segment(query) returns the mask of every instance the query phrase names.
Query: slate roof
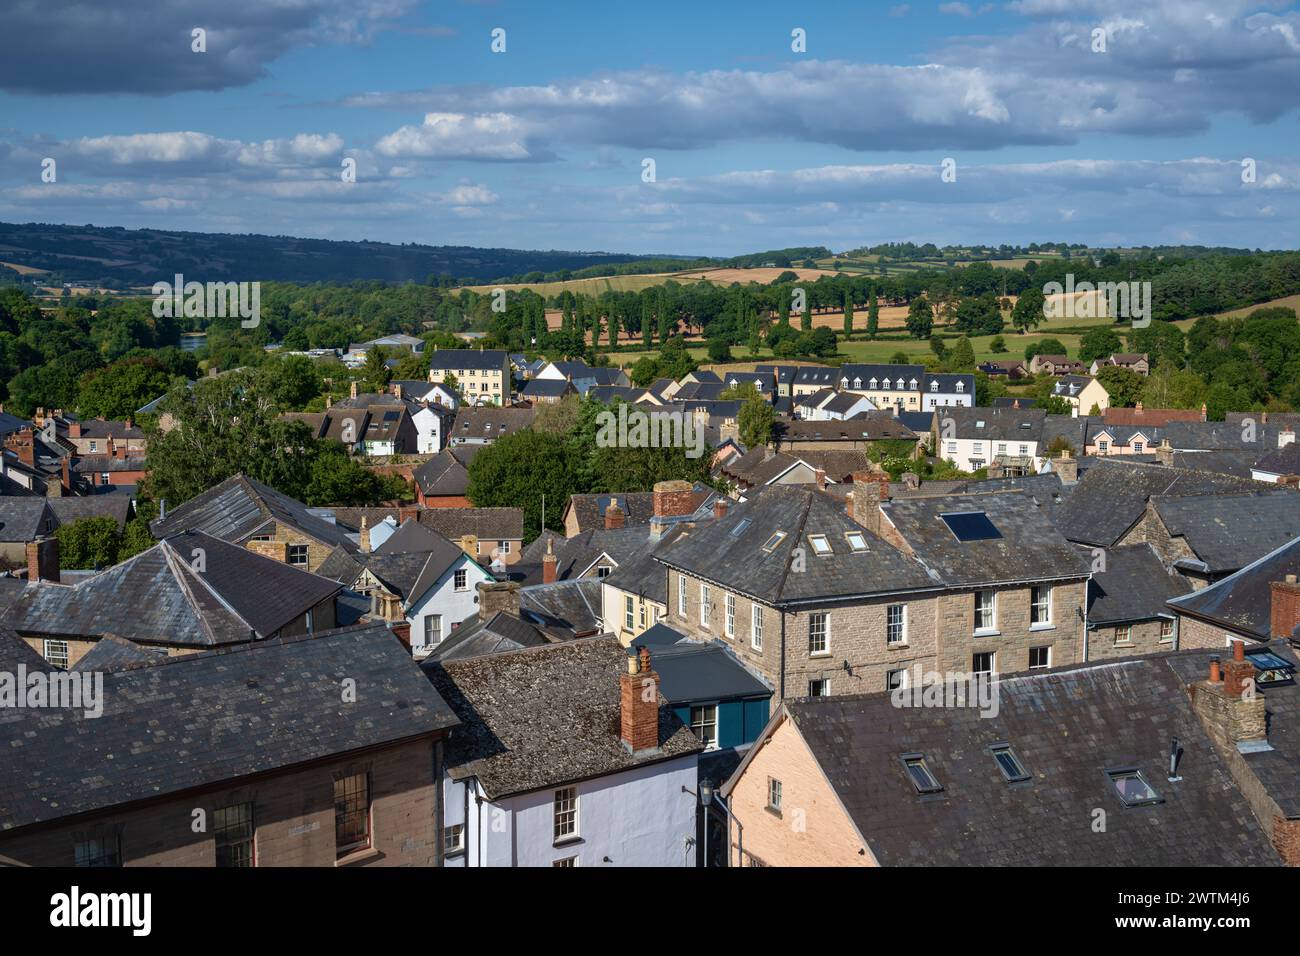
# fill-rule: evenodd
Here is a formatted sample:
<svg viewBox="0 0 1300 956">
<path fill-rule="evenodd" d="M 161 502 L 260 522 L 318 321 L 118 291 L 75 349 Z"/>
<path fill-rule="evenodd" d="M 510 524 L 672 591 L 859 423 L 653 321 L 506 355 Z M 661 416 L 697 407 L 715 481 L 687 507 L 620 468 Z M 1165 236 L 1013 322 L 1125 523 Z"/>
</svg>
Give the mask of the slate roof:
<svg viewBox="0 0 1300 956">
<path fill-rule="evenodd" d="M 1152 507 L 1172 536 L 1182 538 L 1211 573 L 1234 571 L 1300 535 L 1300 498 L 1290 489 L 1239 494 L 1152 498 Z"/>
<path fill-rule="evenodd" d="M 1046 414 L 1043 410 L 1035 408 L 1009 408 L 965 407 L 955 406 L 937 409 L 936 413 L 943 421 L 942 429 L 948 427 L 947 422 L 951 420 L 955 429 L 951 436 L 959 439 L 1010 442 L 1040 442 Z"/>
<path fill-rule="evenodd" d="M 1180 421 L 1201 422 L 1203 413 L 1197 409 L 1169 409 L 1147 408 L 1108 407 L 1103 414 L 1104 422 L 1108 425 L 1151 426 L 1161 427 L 1171 422 Z"/>
<path fill-rule="evenodd" d="M 352 557 L 390 590 L 402 599 L 405 607 L 409 608 L 423 596 L 447 571 L 455 563 L 466 555 L 460 548 L 449 542 L 444 542 L 427 550 L 411 552 L 357 554 Z"/>
<path fill-rule="evenodd" d="M 1203 589 L 1172 599 L 1168 603 L 1173 610 L 1210 622 L 1243 636 L 1266 642 L 1271 636 L 1271 582 L 1284 580 L 1287 574 L 1300 574 L 1300 539 L 1293 539 L 1238 571 Z"/>
<path fill-rule="evenodd" d="M 1251 749 L 1240 755 L 1288 820 L 1300 819 L 1300 683 L 1267 685 L 1259 690 L 1265 702 L 1268 750 Z M 1170 665 L 1186 683 L 1204 679 L 1208 671 L 1210 656 L 1222 656 L 1221 648 L 1171 655 L 1168 659 Z M 1265 646 L 1269 651 L 1290 661 L 1294 666 L 1297 662 L 1296 652 L 1284 641 L 1274 641 Z"/>
<path fill-rule="evenodd" d="M 426 659 L 439 661 L 460 660 L 556 643 L 542 628 L 504 611 L 499 611 L 486 621 L 480 620 L 478 615 L 460 623 L 433 651 Z"/>
<path fill-rule="evenodd" d="M 567 380 L 540 378 L 529 379 L 519 394 L 526 399 L 549 398 L 558 398 L 571 393 L 575 393 L 572 383 Z"/>
<path fill-rule="evenodd" d="M 1217 494 L 1259 490 L 1260 483 L 1215 473 L 1103 458 L 1086 470 L 1056 513 L 1056 526 L 1070 541 L 1109 548 L 1143 515 L 1148 498 L 1155 495 L 1174 496 Z"/>
<path fill-rule="evenodd" d="M 111 633 L 139 643 L 185 647 L 208 647 L 244 642 L 273 634 L 340 590 L 338 583 L 196 531 L 174 535 L 121 563 L 71 585 L 41 582 L 28 587 L 3 615 L 3 622 L 23 634 L 100 637 Z M 201 552 L 205 571 L 195 570 L 196 551 Z"/>
<path fill-rule="evenodd" d="M 419 523 L 431 528 L 451 540 L 458 540 L 462 535 L 471 534 L 484 541 L 508 540 L 517 541 L 523 538 L 523 512 L 521 508 L 500 507 L 480 508 L 427 508 L 419 513 Z"/>
<path fill-rule="evenodd" d="M 897 707 L 888 693 L 788 701 L 787 710 L 847 812 L 882 866 L 1273 866 L 1280 862 L 1190 707 L 1185 682 L 1163 657 L 1149 657 L 1000 678 L 997 716 L 985 717 L 976 707 Z M 1114 791 L 1105 769 L 1137 768 L 1165 802 L 1127 808 Z M 918 795 L 899 757 L 908 753 L 921 753 L 944 791 L 930 795 Z M 1008 784 L 988 751 L 994 743 L 1009 743 L 1031 780 Z M 1177 737 L 1182 750 L 1177 784 L 1166 780 L 1170 738 Z M 1106 810 L 1107 827 L 1099 833 L 1091 825 L 1096 807 Z"/>
<path fill-rule="evenodd" d="M 626 669 L 628 652 L 612 637 L 598 637 L 465 660 L 422 663 L 421 668 L 462 721 L 445 748 L 448 771 L 455 780 L 475 776 L 491 800 L 622 772 L 666 760 L 697 755 L 704 747 L 661 698 L 659 716 L 659 749 L 632 754 L 624 746 L 619 735 L 619 677 Z"/>
<path fill-rule="evenodd" d="M 128 427 L 126 421 L 114 420 L 107 420 L 100 418 L 93 418 L 80 420 L 81 438 L 106 438 L 111 437 L 116 440 L 133 439 L 144 439 L 146 435 L 142 428 L 134 423 Z"/>
<path fill-rule="evenodd" d="M 587 530 L 604 527 L 605 511 L 613 499 L 624 513 L 624 525 L 647 524 L 653 516 L 654 497 L 653 492 L 611 492 L 594 494 L 574 494 L 570 496 L 565 514 L 566 518 L 570 515 L 575 516 L 580 530 Z"/>
<path fill-rule="evenodd" d="M 976 391 L 974 374 L 965 373 L 947 374 L 926 372 L 920 384 L 920 389 L 925 394 L 931 394 L 930 388 L 931 382 L 939 382 L 939 387 L 937 394 L 962 394 L 974 397 Z M 956 388 L 960 383 L 961 389 Z"/>
<path fill-rule="evenodd" d="M 673 401 L 719 401 L 722 393 L 728 386 L 720 381 L 716 382 L 689 382 L 683 385 L 673 396 Z"/>
<path fill-rule="evenodd" d="M 882 503 L 882 511 L 913 551 L 918 561 L 950 585 L 976 585 L 1086 577 L 1092 566 L 1066 541 L 1024 492 L 1011 492 L 911 498 Z M 959 541 L 941 515 L 982 511 L 1000 534 L 999 538 Z"/>
<path fill-rule="evenodd" d="M 0 498 L 0 541 L 9 542 L 27 542 L 32 541 L 46 533 L 46 520 L 50 513 L 47 507 L 48 499 L 41 497 L 5 496 Z"/>
<path fill-rule="evenodd" d="M 137 665 L 158 663 L 166 657 L 165 649 L 157 648 L 146 648 L 131 641 L 112 635 L 105 635 L 90 648 L 70 670 L 83 672 L 114 671 Z"/>
<path fill-rule="evenodd" d="M 464 496 L 468 485 L 468 466 L 479 449 L 478 444 L 444 448 L 414 471 L 412 475 L 425 496 Z"/>
<path fill-rule="evenodd" d="M 246 475 L 237 474 L 169 511 L 166 516 L 154 520 L 150 527 L 155 537 L 164 538 L 181 531 L 198 531 L 231 542 L 242 542 L 254 535 L 265 531 L 272 520 L 285 524 L 322 544 L 339 546 L 353 551 L 358 547 L 344 529 L 311 513 L 306 505 Z"/>
<path fill-rule="evenodd" d="M 1300 474 L 1300 445 L 1293 441 L 1283 447 L 1263 455 L 1254 464 L 1255 468 L 1272 474 L 1285 475 Z"/>
<path fill-rule="evenodd" d="M 772 485 L 752 499 L 729 508 L 726 516 L 694 529 L 688 529 L 669 551 L 654 556 L 663 564 L 772 605 L 939 587 L 939 581 L 921 566 L 852 521 L 839 504 L 807 487 Z M 807 535 L 826 535 L 832 554 L 816 556 Z M 867 551 L 853 552 L 846 538 L 847 532 L 861 533 L 867 543 Z M 796 547 L 802 549 L 806 571 L 792 570 Z M 769 549 L 764 547 L 778 531 L 786 535 Z"/>
<path fill-rule="evenodd" d="M 59 526 L 65 525 L 84 518 L 107 516 L 115 519 L 119 528 L 124 528 L 134 510 L 131 497 L 123 495 L 113 495 L 109 494 L 80 497 L 56 497 L 46 499 L 48 506 L 53 513 Z"/>
<path fill-rule="evenodd" d="M 1164 428 L 1163 436 L 1173 448 L 1181 450 L 1253 450 L 1262 455 L 1278 448 L 1278 434 L 1285 426 L 1270 415 L 1268 424 L 1256 419 L 1253 435 L 1244 429 L 1242 422 L 1178 421 L 1169 422 Z"/>
<path fill-rule="evenodd" d="M 456 718 L 384 625 L 372 625 L 170 658 L 152 665 L 105 673 L 102 716 L 88 720 L 81 710 L 0 711 L 0 743 L 6 755 L 6 773 L 0 775 L 0 831 L 194 789 L 221 786 L 253 774 L 284 770 L 312 761 L 412 739 L 454 726 Z M 339 688 L 346 677 L 365 689 L 354 703 L 341 704 Z"/>
<path fill-rule="evenodd" d="M 407 518 L 381 544 L 374 548 L 372 553 L 376 555 L 392 554 L 425 553 L 437 550 L 444 550 L 449 545 L 455 546 L 442 535 L 413 518 Z"/>
<path fill-rule="evenodd" d="M 46 671 L 53 670 L 52 666 L 16 633 L 10 628 L 0 625 L 0 672 L 14 674 L 20 664 L 30 671 Z"/>
<path fill-rule="evenodd" d="M 1252 479 L 1252 467 L 1259 455 L 1254 451 L 1246 450 L 1179 451 L 1172 452 L 1171 463 L 1173 467 L 1220 473 L 1244 479 Z"/>
<path fill-rule="evenodd" d="M 1114 547 L 1104 553 L 1105 571 L 1094 571 L 1088 590 L 1088 620 L 1090 625 L 1106 626 L 1121 623 L 1151 620 L 1160 616 L 1171 616 L 1166 601 L 1192 590 L 1190 583 L 1180 575 L 1169 573 L 1151 545 L 1144 543 Z"/>
<path fill-rule="evenodd" d="M 916 440 L 916 434 L 887 412 L 870 411 L 845 420 L 821 421 L 776 421 L 774 428 L 774 440 L 779 442 L 819 440 L 824 441 Z"/>
<path fill-rule="evenodd" d="M 520 589 L 521 616 L 550 629 L 568 630 L 576 636 L 599 633 L 602 614 L 602 582 L 598 577 L 528 586 Z"/>
<path fill-rule="evenodd" d="M 490 370 L 499 370 L 508 364 L 508 355 L 505 351 L 497 350 L 457 349 L 435 349 L 429 353 L 431 370 L 454 373 L 461 369 Z"/>
<path fill-rule="evenodd" d="M 457 411 L 455 420 L 447 438 L 454 441 L 469 441 L 486 442 L 531 426 L 536 413 L 535 407 L 522 408 L 486 406 L 463 406 Z"/>
</svg>

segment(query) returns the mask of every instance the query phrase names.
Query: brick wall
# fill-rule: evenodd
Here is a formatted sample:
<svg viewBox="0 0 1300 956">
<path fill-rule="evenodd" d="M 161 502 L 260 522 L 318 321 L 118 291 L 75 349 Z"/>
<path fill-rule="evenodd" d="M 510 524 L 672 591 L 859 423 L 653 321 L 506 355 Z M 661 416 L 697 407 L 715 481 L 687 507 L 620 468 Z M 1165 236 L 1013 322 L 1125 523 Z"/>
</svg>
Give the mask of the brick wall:
<svg viewBox="0 0 1300 956">
<path fill-rule="evenodd" d="M 1179 645 L 1180 649 L 1224 649 L 1227 644 L 1227 632 L 1224 628 L 1206 623 L 1180 614 L 1178 620 Z"/>
<path fill-rule="evenodd" d="M 442 822 L 434 777 L 433 743 L 428 738 L 357 757 L 212 790 L 187 798 L 35 832 L 0 835 L 0 855 L 33 866 L 73 866 L 76 841 L 115 833 L 120 841 L 123 866 L 214 866 L 215 852 L 211 826 L 215 809 L 247 802 L 253 802 L 257 866 L 336 866 L 333 787 L 334 776 L 370 772 L 372 853 L 354 861 L 359 865 L 436 866 Z M 193 832 L 194 809 L 204 809 L 208 825 L 207 832 Z"/>
</svg>

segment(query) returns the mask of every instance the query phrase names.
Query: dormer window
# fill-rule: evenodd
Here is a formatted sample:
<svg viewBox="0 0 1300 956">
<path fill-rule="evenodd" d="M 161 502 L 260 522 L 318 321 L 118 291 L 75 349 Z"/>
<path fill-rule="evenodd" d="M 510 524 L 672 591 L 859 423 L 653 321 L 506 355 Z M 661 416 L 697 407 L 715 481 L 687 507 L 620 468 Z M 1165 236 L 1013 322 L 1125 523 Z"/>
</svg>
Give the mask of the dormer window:
<svg viewBox="0 0 1300 956">
<path fill-rule="evenodd" d="M 874 377 L 869 380 L 869 386 L 872 390 L 877 388 L 877 381 Z"/>
<path fill-rule="evenodd" d="M 936 381 L 932 381 L 930 387 L 931 393 L 938 392 L 939 388 L 939 383 Z"/>
<path fill-rule="evenodd" d="M 964 390 L 964 383 L 960 381 L 956 382 L 955 391 L 961 394 Z"/>
<path fill-rule="evenodd" d="M 891 385 L 891 380 L 887 378 L 883 381 L 883 389 L 890 389 Z"/>
<path fill-rule="evenodd" d="M 915 379 L 911 379 L 909 383 L 909 390 L 917 390 L 917 382 Z M 901 386 L 901 379 L 900 384 Z"/>
<path fill-rule="evenodd" d="M 848 377 L 844 377 L 841 381 L 841 386 L 847 389 L 849 382 Z"/>
<path fill-rule="evenodd" d="M 861 381 L 860 377 L 855 377 L 854 382 L 854 388 L 861 388 Z"/>
</svg>

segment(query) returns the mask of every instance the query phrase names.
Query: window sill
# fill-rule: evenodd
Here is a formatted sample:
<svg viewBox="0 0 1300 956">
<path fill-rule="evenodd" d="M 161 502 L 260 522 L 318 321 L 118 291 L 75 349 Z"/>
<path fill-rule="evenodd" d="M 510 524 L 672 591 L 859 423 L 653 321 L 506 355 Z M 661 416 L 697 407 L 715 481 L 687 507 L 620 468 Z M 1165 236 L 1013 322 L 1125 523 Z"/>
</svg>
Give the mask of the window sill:
<svg viewBox="0 0 1300 956">
<path fill-rule="evenodd" d="M 335 867 L 344 867 L 378 858 L 381 855 L 378 850 L 372 847 L 368 847 L 349 852 L 343 856 L 336 859 L 335 863 Z"/>
<path fill-rule="evenodd" d="M 1029 628 L 1030 632 L 1047 631 L 1056 629 L 1056 624 L 1050 623 L 1031 624 Z"/>
<path fill-rule="evenodd" d="M 1000 630 L 994 629 L 976 629 L 973 633 L 973 637 L 979 638 L 982 637 L 991 637 L 1000 636 Z"/>
<path fill-rule="evenodd" d="M 559 840 L 553 841 L 553 848 L 565 848 L 584 843 L 583 837 L 575 835 L 575 836 L 566 837 Z"/>
<path fill-rule="evenodd" d="M 765 811 L 779 819 L 784 818 L 781 810 L 768 805 L 764 807 Z"/>
<path fill-rule="evenodd" d="M 823 652 L 810 652 L 809 655 L 810 658 L 829 658 L 833 655 L 828 650 Z"/>
<path fill-rule="evenodd" d="M 887 650 L 904 650 L 909 648 L 909 645 L 907 641 L 901 641 L 886 644 Z"/>
</svg>

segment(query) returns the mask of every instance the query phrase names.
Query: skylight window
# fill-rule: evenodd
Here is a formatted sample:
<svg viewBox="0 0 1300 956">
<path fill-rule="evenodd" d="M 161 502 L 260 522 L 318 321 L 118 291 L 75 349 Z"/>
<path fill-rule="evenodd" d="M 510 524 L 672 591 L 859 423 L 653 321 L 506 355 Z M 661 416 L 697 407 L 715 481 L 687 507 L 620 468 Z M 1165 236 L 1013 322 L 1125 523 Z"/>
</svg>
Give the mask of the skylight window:
<svg viewBox="0 0 1300 956">
<path fill-rule="evenodd" d="M 809 535 L 808 539 L 816 555 L 823 556 L 833 552 L 826 535 L 820 534 Z"/>
<path fill-rule="evenodd" d="M 1000 539 L 1002 535 L 984 512 L 941 513 L 940 517 L 952 533 L 957 541 L 965 543 L 970 541 Z"/>
<path fill-rule="evenodd" d="M 910 779 L 918 793 L 925 794 L 943 791 L 943 787 L 928 767 L 923 754 L 905 754 L 901 758 Z"/>
<path fill-rule="evenodd" d="M 787 536 L 785 532 L 777 531 L 771 536 L 763 546 L 763 552 L 771 553 Z"/>
<path fill-rule="evenodd" d="M 990 748 L 993 757 L 1007 782 L 1017 782 L 1030 779 L 1030 777 L 1008 744 L 999 744 Z"/>
<path fill-rule="evenodd" d="M 862 532 L 851 531 L 846 533 L 846 538 L 853 552 L 862 552 L 868 550 L 865 536 Z"/>
<path fill-rule="evenodd" d="M 1259 651 L 1245 655 L 1255 668 L 1257 673 L 1256 681 L 1257 685 L 1293 683 L 1296 668 L 1290 661 L 1268 651 Z"/>
<path fill-rule="evenodd" d="M 1163 798 L 1154 790 L 1136 768 L 1106 771 L 1108 776 L 1117 794 L 1127 807 L 1151 805 L 1163 802 Z"/>
<path fill-rule="evenodd" d="M 742 518 L 732 529 L 729 534 L 733 537 L 739 537 L 750 525 L 752 521 L 748 518 Z"/>
</svg>

